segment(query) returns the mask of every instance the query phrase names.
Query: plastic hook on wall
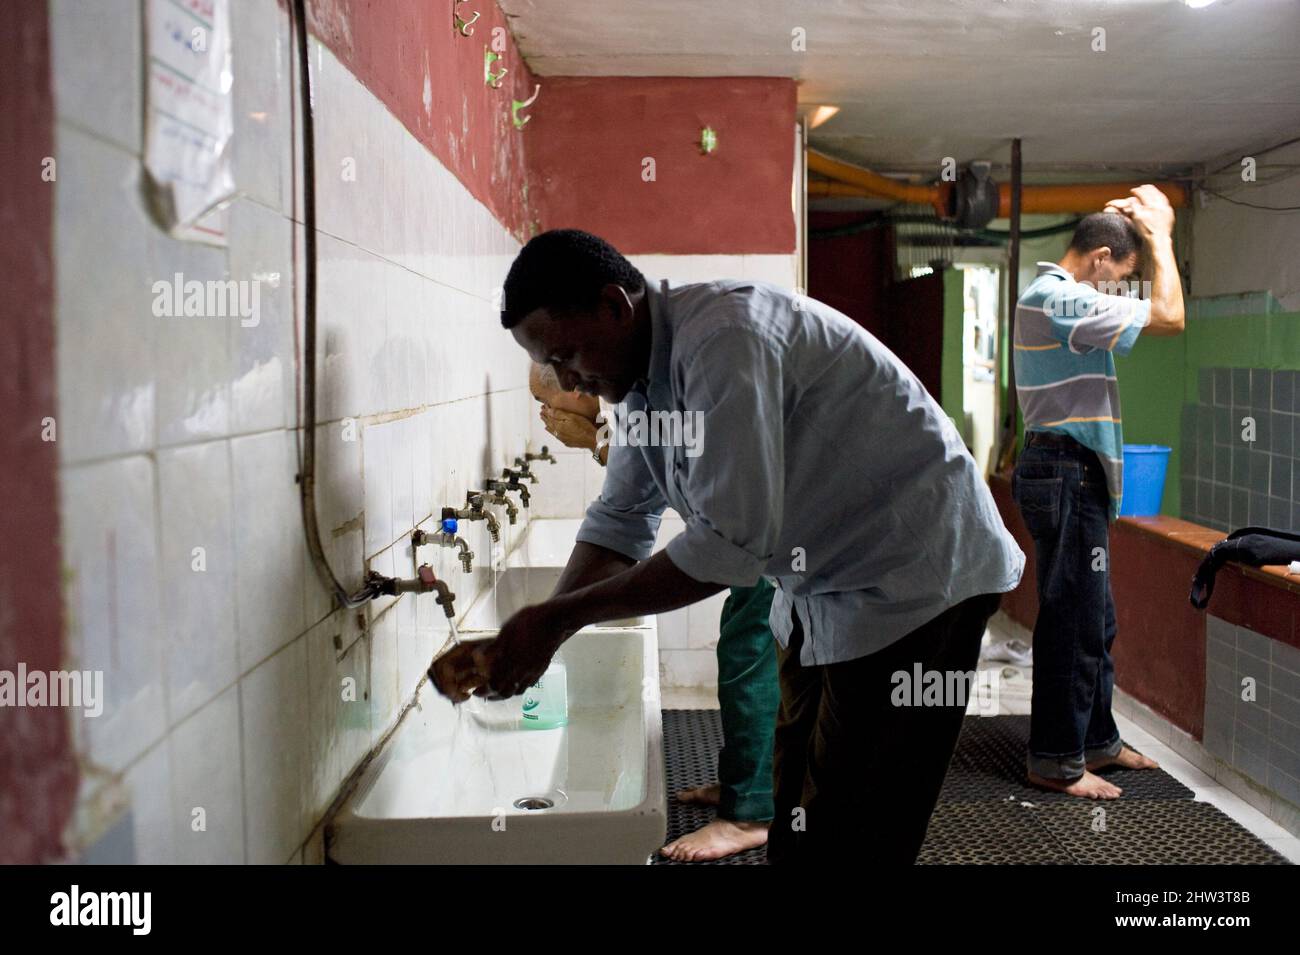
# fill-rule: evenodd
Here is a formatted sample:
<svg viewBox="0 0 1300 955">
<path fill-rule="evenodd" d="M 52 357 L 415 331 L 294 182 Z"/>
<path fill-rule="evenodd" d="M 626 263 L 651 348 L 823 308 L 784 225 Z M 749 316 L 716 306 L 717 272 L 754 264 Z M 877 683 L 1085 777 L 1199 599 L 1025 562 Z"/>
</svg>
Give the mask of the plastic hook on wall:
<svg viewBox="0 0 1300 955">
<path fill-rule="evenodd" d="M 459 13 L 459 5 L 468 0 L 454 0 L 453 5 L 453 17 L 454 29 L 462 36 L 468 37 L 473 35 L 472 25 L 481 16 L 481 12 L 473 12 L 471 19 L 465 20 Z"/>
<path fill-rule="evenodd" d="M 495 89 L 500 87 L 500 80 L 507 74 L 508 69 L 503 66 L 498 74 L 492 71 L 492 64 L 499 59 L 501 59 L 501 55 L 493 51 L 485 45 L 484 50 L 484 68 L 485 84 L 490 87 Z"/>
<path fill-rule="evenodd" d="M 521 119 L 519 114 L 521 109 L 531 106 L 537 98 L 540 92 L 540 84 L 535 84 L 535 88 L 533 93 L 528 99 L 523 101 L 517 100 L 512 100 L 512 121 L 516 129 L 521 129 L 531 118 L 531 116 L 526 116 Z"/>
</svg>

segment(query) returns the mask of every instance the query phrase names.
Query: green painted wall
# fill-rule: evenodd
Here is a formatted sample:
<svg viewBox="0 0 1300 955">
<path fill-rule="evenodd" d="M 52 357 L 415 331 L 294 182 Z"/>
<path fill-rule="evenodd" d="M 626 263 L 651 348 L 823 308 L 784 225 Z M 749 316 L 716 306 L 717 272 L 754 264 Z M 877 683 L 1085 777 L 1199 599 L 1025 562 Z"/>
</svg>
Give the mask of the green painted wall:
<svg viewBox="0 0 1300 955">
<path fill-rule="evenodd" d="M 1199 317 L 1189 318 L 1184 334 L 1173 338 L 1141 336 L 1130 355 L 1116 358 L 1126 443 L 1167 445 L 1172 449 L 1162 505 L 1163 514 L 1177 517 L 1181 508 L 1181 467 L 1180 428 L 1182 404 L 1198 400 L 1199 370 L 1214 367 L 1240 367 L 1300 370 L 1300 312 Z M 961 430 L 964 422 L 962 344 L 964 306 L 961 271 L 951 268 L 944 275 L 944 351 L 941 370 L 944 409 Z M 1188 312 L 1202 310 L 1214 300 L 1191 301 Z M 1005 361 L 1010 349 L 1005 341 L 1000 356 L 1004 360 L 1003 377 L 1006 381 Z"/>
<path fill-rule="evenodd" d="M 1300 313 L 1190 318 L 1183 335 L 1173 338 L 1142 336 L 1129 356 L 1117 358 L 1125 443 L 1169 445 L 1172 449 L 1161 512 L 1176 517 L 1180 509 L 1180 425 L 1182 404 L 1197 401 L 1199 370 L 1212 367 L 1241 367 L 1300 370 Z"/>
<path fill-rule="evenodd" d="M 957 268 L 948 268 L 943 271 L 943 352 L 941 358 L 941 406 L 953 421 L 958 431 L 969 443 L 970 437 L 965 431 L 963 343 L 964 325 L 963 273 Z"/>
</svg>

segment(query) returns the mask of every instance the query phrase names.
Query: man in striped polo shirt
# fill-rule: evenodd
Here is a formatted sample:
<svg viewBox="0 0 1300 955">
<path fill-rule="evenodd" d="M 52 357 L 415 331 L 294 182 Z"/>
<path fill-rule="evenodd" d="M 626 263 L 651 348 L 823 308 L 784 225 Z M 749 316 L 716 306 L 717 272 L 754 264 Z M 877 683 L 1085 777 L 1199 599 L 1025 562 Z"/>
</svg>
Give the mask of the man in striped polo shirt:
<svg viewBox="0 0 1300 955">
<path fill-rule="evenodd" d="M 1014 352 L 1017 392 L 1025 423 L 1025 444 L 1013 476 L 1013 494 L 1035 543 L 1040 611 L 1034 629 L 1034 672 L 1028 770 L 1031 783 L 1085 798 L 1118 798 L 1121 789 L 1092 772 L 1103 767 L 1154 768 L 1157 764 L 1123 745 L 1111 712 L 1113 665 L 1110 654 L 1117 627 L 1109 579 L 1108 522 L 1118 517 L 1122 486 L 1122 439 L 1120 405 L 1114 354 L 1128 354 L 1140 335 L 1176 335 L 1184 329 L 1182 293 L 1172 246 L 1173 209 L 1160 190 L 1145 184 L 1081 221 L 1060 263 L 1039 262 L 1039 273 L 1017 301 Z M 1144 298 L 1128 297 L 1140 273 Z"/>
</svg>

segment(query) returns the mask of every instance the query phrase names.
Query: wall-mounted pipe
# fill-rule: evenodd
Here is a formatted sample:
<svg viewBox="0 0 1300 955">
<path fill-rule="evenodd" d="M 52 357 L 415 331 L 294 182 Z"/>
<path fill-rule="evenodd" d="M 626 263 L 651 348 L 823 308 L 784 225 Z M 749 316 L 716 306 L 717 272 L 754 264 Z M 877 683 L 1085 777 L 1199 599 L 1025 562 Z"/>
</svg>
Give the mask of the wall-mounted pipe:
<svg viewBox="0 0 1300 955">
<path fill-rule="evenodd" d="M 1005 338 L 1000 339 L 1014 346 L 1016 331 L 1016 312 L 1019 295 L 1019 274 L 1021 243 L 1021 222 L 1023 188 L 1022 141 L 1018 136 L 1011 143 L 1010 224 L 1008 251 L 1007 286 L 1004 319 L 999 325 L 1006 328 Z M 1018 401 L 1014 360 L 1007 360 L 1006 408 L 1001 410 L 1003 420 L 993 454 L 994 468 L 999 473 L 1014 462 Z M 998 368 L 1000 372 L 1001 361 L 999 356 Z M 1000 390 L 996 393 L 1000 399 Z"/>
<path fill-rule="evenodd" d="M 831 182 L 809 181 L 808 192 L 809 197 L 850 197 L 881 198 L 920 205 L 930 205 L 942 219 L 951 216 L 950 202 L 956 183 L 940 183 L 925 185 L 903 183 L 880 175 L 866 168 L 831 157 L 810 148 L 807 152 L 807 169 L 831 178 Z M 1138 182 L 1112 182 L 1022 186 L 1020 214 L 1069 213 L 1087 213 L 1100 211 L 1110 199 L 1126 195 Z M 1175 208 L 1186 207 L 1189 201 L 1188 189 L 1181 182 L 1155 182 Z M 1011 190 L 1008 184 L 998 184 L 999 198 L 998 217 L 1005 218 L 1011 215 Z"/>
<path fill-rule="evenodd" d="M 295 35 L 300 85 L 303 204 L 301 217 L 304 227 L 304 293 L 303 384 L 298 477 L 301 510 L 307 547 L 317 574 L 341 606 L 349 609 L 359 607 L 381 593 L 386 579 L 374 574 L 369 575 L 361 590 L 351 594 L 330 567 L 321 539 L 315 502 L 316 436 L 317 413 L 316 409 L 317 273 L 313 98 L 308 47 L 308 26 L 304 0 L 291 0 L 291 10 Z"/>
</svg>

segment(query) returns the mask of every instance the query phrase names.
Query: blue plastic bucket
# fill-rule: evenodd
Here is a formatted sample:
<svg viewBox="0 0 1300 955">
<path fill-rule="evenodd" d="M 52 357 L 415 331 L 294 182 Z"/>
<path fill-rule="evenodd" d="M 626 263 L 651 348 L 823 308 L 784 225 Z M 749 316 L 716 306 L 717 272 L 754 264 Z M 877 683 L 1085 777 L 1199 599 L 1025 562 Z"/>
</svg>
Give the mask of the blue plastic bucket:
<svg viewBox="0 0 1300 955">
<path fill-rule="evenodd" d="M 1154 516 L 1160 513 L 1169 456 L 1172 448 L 1166 446 L 1124 444 L 1123 449 L 1123 488 L 1120 513 L 1125 516 Z"/>
</svg>

